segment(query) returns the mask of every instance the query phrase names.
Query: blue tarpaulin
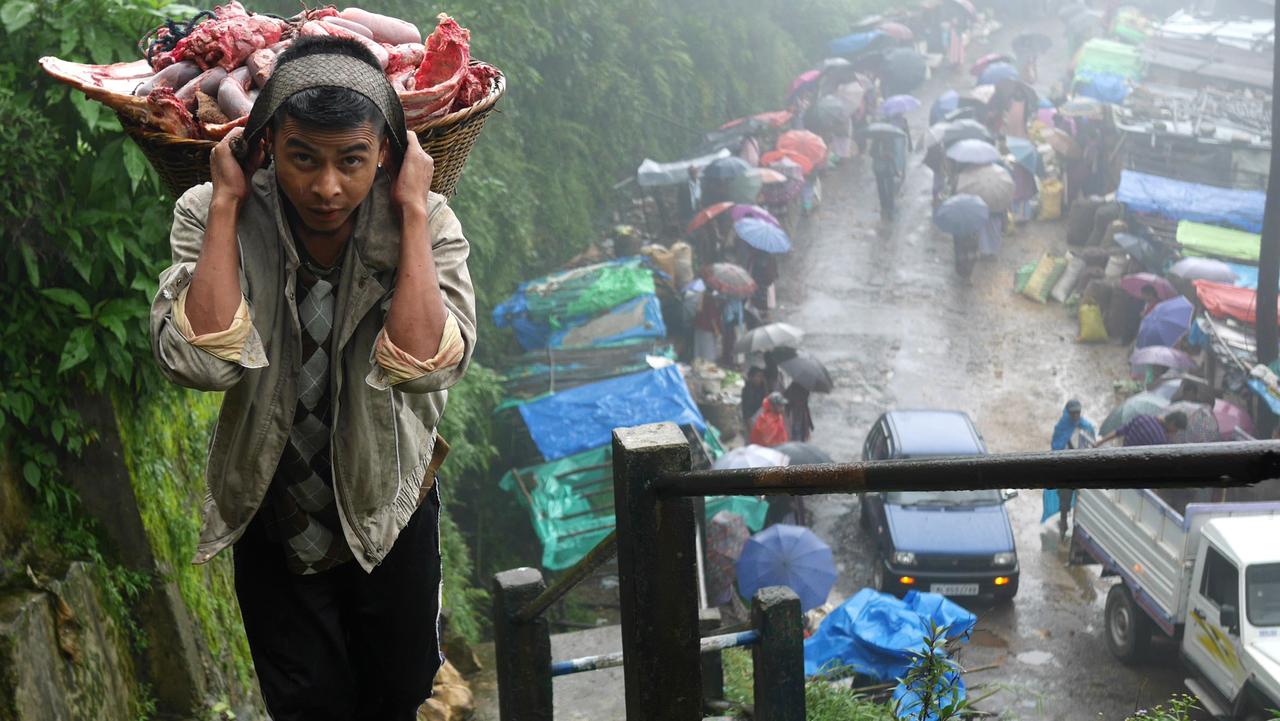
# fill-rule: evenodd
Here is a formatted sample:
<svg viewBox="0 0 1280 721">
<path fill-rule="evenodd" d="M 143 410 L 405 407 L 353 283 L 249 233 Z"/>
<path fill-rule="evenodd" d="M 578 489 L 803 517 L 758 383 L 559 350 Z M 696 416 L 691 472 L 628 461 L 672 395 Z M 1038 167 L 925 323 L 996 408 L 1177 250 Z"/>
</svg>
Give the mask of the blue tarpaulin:
<svg viewBox="0 0 1280 721">
<path fill-rule="evenodd" d="M 520 345 L 526 350 L 611 347 L 639 341 L 663 339 L 667 333 L 657 295 L 649 294 L 629 301 L 593 317 L 582 317 L 561 321 L 559 329 L 553 329 L 551 324 L 537 322 L 524 315 L 509 315 L 503 321 L 510 325 Z"/>
<path fill-rule="evenodd" d="M 1229 189 L 1176 180 L 1129 170 L 1124 170 L 1116 198 L 1131 211 L 1161 215 L 1167 218 L 1228 226 L 1256 233 L 1261 231 L 1265 198 L 1265 192 Z"/>
<path fill-rule="evenodd" d="M 1111 73 L 1082 71 L 1077 73 L 1075 77 L 1075 94 L 1094 98 L 1100 101 L 1113 104 L 1122 104 L 1129 93 L 1128 81 L 1123 76 Z"/>
<path fill-rule="evenodd" d="M 669 421 L 679 425 L 692 424 L 700 433 L 706 429 L 706 422 L 690 394 L 678 366 L 672 366 L 619 377 L 583 386 L 528 402 L 520 406 L 519 410 L 531 436 L 545 460 L 549 461 L 609 444 L 614 428 Z"/>
<path fill-rule="evenodd" d="M 826 617 L 815 634 L 804 642 L 805 674 L 809 676 L 844 668 L 883 683 L 900 678 L 910 666 L 913 653 L 923 652 L 931 624 L 947 628 L 946 637 L 952 639 L 968 634 L 976 622 L 976 616 L 958 605 L 937 594 L 909 591 L 903 599 L 864 588 Z"/>
</svg>

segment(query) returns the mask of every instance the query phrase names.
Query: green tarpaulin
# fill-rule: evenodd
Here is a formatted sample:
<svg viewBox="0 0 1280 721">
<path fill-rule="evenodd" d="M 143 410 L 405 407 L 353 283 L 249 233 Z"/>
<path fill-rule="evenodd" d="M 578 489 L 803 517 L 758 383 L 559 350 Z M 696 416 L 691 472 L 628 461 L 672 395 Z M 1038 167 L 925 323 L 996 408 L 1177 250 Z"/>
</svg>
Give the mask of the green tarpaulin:
<svg viewBox="0 0 1280 721">
<path fill-rule="evenodd" d="M 522 504 L 529 508 L 534 528 L 543 546 L 542 566 L 550 570 L 562 570 L 575 564 L 614 528 L 611 446 L 605 446 L 543 464 L 511 471 L 502 478 L 499 485 L 505 491 L 517 494 Z M 753 532 L 763 526 L 768 506 L 766 501 L 752 497 L 723 496 L 706 498 L 707 519 L 722 510 L 738 513 Z M 716 456 L 723 452 L 715 433 L 710 432 L 703 438 Z"/>
<path fill-rule="evenodd" d="M 1176 239 L 1188 255 L 1205 256 L 1258 263 L 1260 251 L 1260 235 L 1234 229 L 1186 221 L 1181 221 L 1177 227 Z"/>
<path fill-rule="evenodd" d="M 533 322 L 550 323 L 552 328 L 557 328 L 561 319 L 593 316 L 644 295 L 653 295 L 656 291 L 652 271 L 643 265 L 641 258 L 635 258 L 623 263 L 604 264 L 561 272 L 524 284 L 523 291 L 527 300 L 528 316 Z"/>
<path fill-rule="evenodd" d="M 1078 53 L 1076 64 L 1077 77 L 1082 73 L 1096 74 L 1101 73 L 1116 75 L 1132 80 L 1139 78 L 1142 73 L 1142 63 L 1138 48 L 1121 42 L 1099 39 L 1087 41 Z"/>
</svg>

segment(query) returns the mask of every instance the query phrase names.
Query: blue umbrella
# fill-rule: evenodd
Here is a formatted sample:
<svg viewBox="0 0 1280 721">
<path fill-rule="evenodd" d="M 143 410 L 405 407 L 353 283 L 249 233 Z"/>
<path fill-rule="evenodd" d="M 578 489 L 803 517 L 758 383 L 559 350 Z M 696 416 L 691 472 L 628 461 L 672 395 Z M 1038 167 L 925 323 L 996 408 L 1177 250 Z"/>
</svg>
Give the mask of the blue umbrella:
<svg viewBox="0 0 1280 721">
<path fill-rule="evenodd" d="M 947 114 L 958 109 L 960 101 L 960 97 L 958 92 L 954 90 L 949 90 L 938 97 L 931 107 L 929 121 L 931 125 L 939 123 L 946 119 Z"/>
<path fill-rule="evenodd" d="M 1141 323 L 1136 342 L 1136 348 L 1143 348 L 1149 346 L 1174 346 L 1188 332 L 1193 314 L 1193 305 L 1184 297 L 1178 296 L 1157 304 Z"/>
<path fill-rule="evenodd" d="M 829 54 L 840 56 L 854 55 L 866 50 L 877 40 L 884 35 L 882 32 L 874 31 L 856 33 L 831 41 L 828 45 Z"/>
<path fill-rule="evenodd" d="M 734 227 L 736 234 L 745 242 L 752 247 L 765 252 L 775 254 L 786 253 L 791 250 L 791 242 L 786 232 L 776 225 L 758 217 L 746 216 L 735 222 Z"/>
<path fill-rule="evenodd" d="M 979 196 L 967 194 L 958 194 L 949 198 L 938 207 L 934 214 L 934 223 L 941 231 L 954 235 L 967 236 L 978 232 L 989 222 L 989 210 L 987 205 Z"/>
<path fill-rule="evenodd" d="M 984 68 L 978 79 L 977 85 L 994 85 L 1003 80 L 1019 78 L 1019 72 L 1017 68 L 1011 64 L 1006 62 L 997 62 L 991 64 Z"/>
<path fill-rule="evenodd" d="M 966 139 L 957 142 L 947 148 L 946 155 L 950 159 L 960 163 L 977 165 L 997 163 L 1001 160 L 1000 153 L 993 144 L 977 139 Z"/>
<path fill-rule="evenodd" d="M 1006 144 L 1015 161 L 1029 172 L 1038 176 L 1043 175 L 1045 170 L 1041 156 L 1033 143 L 1026 139 L 1009 135 L 1006 139 Z"/>
<path fill-rule="evenodd" d="M 883 101 L 880 107 L 881 114 L 887 117 L 904 114 L 918 109 L 921 105 L 920 101 L 913 96 L 904 94 L 890 97 Z"/>
<path fill-rule="evenodd" d="M 787 586 L 799 596 L 804 612 L 825 603 L 837 576 L 831 549 L 807 528 L 783 524 L 776 524 L 754 535 L 746 544 L 736 564 L 738 586 L 742 595 L 750 599 L 758 589 L 771 586 Z"/>
</svg>

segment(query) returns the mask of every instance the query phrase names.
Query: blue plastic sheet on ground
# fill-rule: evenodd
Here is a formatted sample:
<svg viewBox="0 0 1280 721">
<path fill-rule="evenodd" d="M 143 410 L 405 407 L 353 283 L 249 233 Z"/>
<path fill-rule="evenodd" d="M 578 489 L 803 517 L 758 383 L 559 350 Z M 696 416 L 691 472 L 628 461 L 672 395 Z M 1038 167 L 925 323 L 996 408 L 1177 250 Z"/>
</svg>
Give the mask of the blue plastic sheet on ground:
<svg viewBox="0 0 1280 721">
<path fill-rule="evenodd" d="M 900 681 L 892 695 L 893 706 L 896 718 L 906 720 L 917 721 L 921 719 L 921 707 L 923 703 L 919 693 L 923 688 L 909 688 Z M 965 698 L 966 690 L 963 680 L 958 672 L 952 671 L 944 675 L 943 679 L 935 686 L 931 695 L 939 707 L 945 708 Z M 923 716 L 924 721 L 935 721 L 939 717 L 932 709 Z"/>
<path fill-rule="evenodd" d="M 1170 219 L 1225 225 L 1256 233 L 1261 231 L 1265 198 L 1265 192 L 1229 189 L 1176 180 L 1129 170 L 1124 170 L 1116 198 L 1131 211 L 1161 215 Z"/>
<path fill-rule="evenodd" d="M 946 638 L 953 639 L 968 635 L 976 622 L 975 615 L 938 594 L 909 591 L 903 599 L 864 588 L 826 617 L 815 634 L 804 642 L 805 674 L 809 676 L 845 669 L 880 682 L 889 682 L 902 676 L 910 667 L 913 653 L 923 652 L 931 624 L 947 629 Z"/>
<path fill-rule="evenodd" d="M 519 410 L 531 436 L 545 460 L 550 461 L 611 443 L 613 428 L 669 421 L 680 425 L 691 424 L 701 433 L 708 426 L 690 394 L 678 366 L 672 366 L 619 377 L 575 388 L 531 401 L 520 406 Z"/>
<path fill-rule="evenodd" d="M 1081 71 L 1075 75 L 1075 94 L 1094 98 L 1103 102 L 1115 104 L 1122 104 L 1130 92 L 1128 82 L 1125 77 L 1113 73 Z"/>
</svg>

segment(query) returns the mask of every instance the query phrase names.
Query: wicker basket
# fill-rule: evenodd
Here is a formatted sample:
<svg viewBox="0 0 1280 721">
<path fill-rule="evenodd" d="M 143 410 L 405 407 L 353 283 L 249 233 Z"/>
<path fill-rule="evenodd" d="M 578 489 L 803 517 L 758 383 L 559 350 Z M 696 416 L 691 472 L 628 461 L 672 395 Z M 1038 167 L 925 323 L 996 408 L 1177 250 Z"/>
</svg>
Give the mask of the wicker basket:
<svg viewBox="0 0 1280 721">
<path fill-rule="evenodd" d="M 431 190 L 450 198 L 453 194 L 468 157 L 489 115 L 506 91 L 505 77 L 499 70 L 490 95 L 473 106 L 408 127 L 417 134 L 421 145 L 434 161 L 434 171 Z M 119 116 L 125 131 L 137 144 L 160 176 L 168 190 L 176 197 L 192 187 L 210 180 L 210 154 L 217 141 L 182 138 L 146 128 L 124 117 Z"/>
</svg>

